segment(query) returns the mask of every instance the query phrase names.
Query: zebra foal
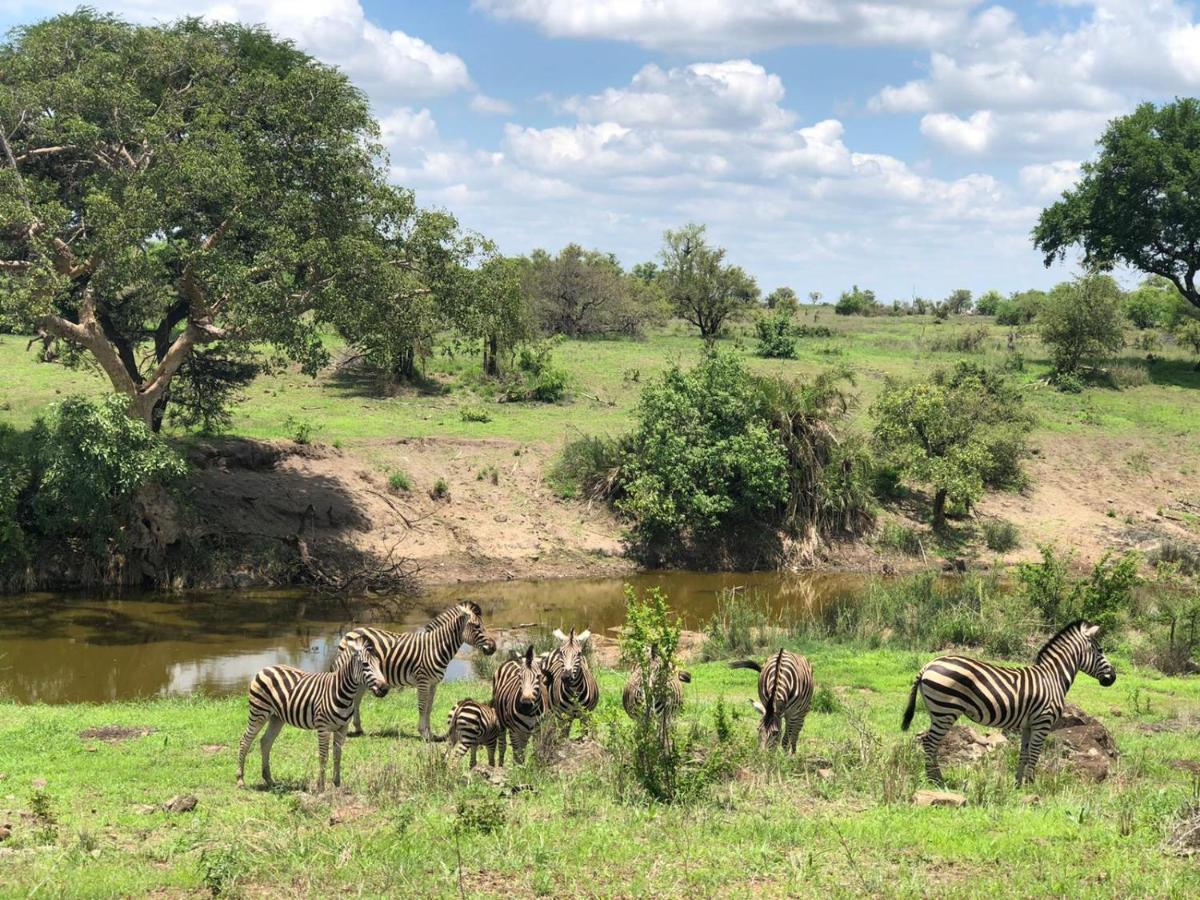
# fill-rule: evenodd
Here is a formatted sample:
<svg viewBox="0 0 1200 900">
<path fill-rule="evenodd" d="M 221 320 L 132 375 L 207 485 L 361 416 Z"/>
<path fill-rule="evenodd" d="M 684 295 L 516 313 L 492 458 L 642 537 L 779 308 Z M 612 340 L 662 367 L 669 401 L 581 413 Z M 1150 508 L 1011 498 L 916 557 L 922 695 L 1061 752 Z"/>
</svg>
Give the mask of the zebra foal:
<svg viewBox="0 0 1200 900">
<path fill-rule="evenodd" d="M 517 764 L 523 764 L 525 749 L 530 737 L 550 710 L 549 692 L 547 688 L 548 674 L 540 658 L 536 658 L 531 644 L 523 658 L 509 660 L 501 665 L 494 674 L 492 705 L 499 721 L 499 764 L 503 767 L 508 737 L 511 735 L 513 754 Z"/>
<path fill-rule="evenodd" d="M 444 739 L 433 734 L 430 719 L 436 691 L 450 662 L 464 643 L 469 644 L 487 655 L 494 654 L 496 643 L 484 630 L 481 606 L 471 601 L 461 601 L 438 614 L 431 622 L 418 631 L 410 633 L 396 633 L 372 627 L 361 627 L 349 630 L 339 643 L 335 666 L 342 664 L 349 641 L 360 641 L 371 649 L 380 659 L 386 682 L 391 687 L 416 686 L 418 694 L 419 732 L 425 741 L 439 741 Z M 363 692 L 359 691 L 353 710 L 353 734 L 362 734 L 360 706 Z"/>
<path fill-rule="evenodd" d="M 304 730 L 317 730 L 319 759 L 318 792 L 324 792 L 326 765 L 331 737 L 333 744 L 333 785 L 340 786 L 342 748 L 356 699 L 365 686 L 381 698 L 388 691 L 377 655 L 360 641 L 348 641 L 344 661 L 332 672 L 310 673 L 288 665 L 269 666 L 257 673 L 249 687 L 249 722 L 240 743 L 237 776 L 238 787 L 244 786 L 244 767 L 247 754 L 256 736 L 265 724 L 266 730 L 261 739 L 262 775 L 267 787 L 271 786 L 270 754 L 273 743 L 285 723 Z"/>
<path fill-rule="evenodd" d="M 549 653 L 544 664 L 549 674 L 549 695 L 551 710 L 563 724 L 563 736 L 568 735 L 573 721 L 584 713 L 594 711 L 599 701 L 599 689 L 597 681 L 590 669 L 585 654 L 586 643 L 590 638 L 590 630 L 585 630 L 577 634 L 573 628 L 568 635 L 557 629 L 552 634 L 561 644 Z"/>
<path fill-rule="evenodd" d="M 1033 775 L 1046 736 L 1061 714 L 1066 694 L 1080 670 L 1097 679 L 1105 688 L 1115 683 L 1116 673 L 1095 640 L 1100 627 L 1078 619 L 1059 630 L 1039 651 L 1032 666 L 1019 667 L 999 666 L 960 656 L 943 656 L 923 666 L 914 682 L 901 726 L 907 731 L 913 718 L 919 692 L 931 717 L 931 726 L 922 739 L 927 777 L 939 784 L 943 780 L 938 761 L 938 747 L 953 723 L 961 714 L 982 725 L 1021 732 L 1021 750 L 1017 773 L 1018 786 Z"/>
<path fill-rule="evenodd" d="M 791 753 L 795 753 L 797 741 L 810 708 L 813 692 L 812 669 L 806 658 L 781 648 L 775 656 L 761 665 L 752 659 L 730 663 L 730 668 L 746 668 L 759 672 L 758 689 L 759 700 L 753 704 L 762 717 L 759 726 L 760 746 L 765 750 L 780 744 L 781 729 L 783 746 Z"/>
<path fill-rule="evenodd" d="M 488 752 L 488 766 L 494 766 L 496 749 L 500 731 L 499 721 L 495 710 L 491 703 L 481 704 L 472 699 L 462 699 L 455 705 L 448 718 L 447 755 L 454 754 L 459 761 L 470 750 L 470 767 L 475 767 L 478 748 L 483 746 Z"/>
</svg>

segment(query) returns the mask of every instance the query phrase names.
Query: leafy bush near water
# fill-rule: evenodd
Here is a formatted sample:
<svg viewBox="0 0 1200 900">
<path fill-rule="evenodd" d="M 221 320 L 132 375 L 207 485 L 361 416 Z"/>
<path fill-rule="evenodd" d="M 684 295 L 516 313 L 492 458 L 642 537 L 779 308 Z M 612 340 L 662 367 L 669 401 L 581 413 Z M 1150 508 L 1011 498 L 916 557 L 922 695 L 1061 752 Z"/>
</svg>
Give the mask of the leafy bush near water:
<svg viewBox="0 0 1200 900">
<path fill-rule="evenodd" d="M 41 543 L 50 541 L 98 561 L 122 549 L 124 533 L 137 493 L 151 484 L 171 485 L 186 473 L 186 463 L 143 423 L 130 417 L 124 397 L 111 396 L 98 400 L 74 396 L 55 405 L 23 436 L 6 427 L 0 427 L 0 575 L 14 577 L 36 554 Z"/>
</svg>

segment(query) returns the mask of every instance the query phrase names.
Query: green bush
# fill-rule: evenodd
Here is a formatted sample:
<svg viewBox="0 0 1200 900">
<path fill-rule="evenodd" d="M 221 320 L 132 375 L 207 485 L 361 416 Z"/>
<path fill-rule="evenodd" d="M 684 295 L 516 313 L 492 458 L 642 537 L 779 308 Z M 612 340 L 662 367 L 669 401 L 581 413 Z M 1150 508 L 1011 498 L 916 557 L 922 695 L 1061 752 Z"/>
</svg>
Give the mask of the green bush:
<svg viewBox="0 0 1200 900">
<path fill-rule="evenodd" d="M 5 424 L 0 424 L 0 585 L 5 579 L 5 574 L 16 575 L 28 564 L 31 550 L 25 530 L 29 517 L 27 506 L 33 478 L 30 450 L 26 436 Z"/>
<path fill-rule="evenodd" d="M 388 475 L 388 486 L 394 491 L 405 492 L 409 492 L 412 486 L 410 477 L 404 471 L 394 471 Z"/>
<path fill-rule="evenodd" d="M 1024 597 L 1037 610 L 1051 627 L 1058 627 L 1079 617 L 1110 630 L 1119 626 L 1132 605 L 1136 586 L 1140 583 L 1137 553 L 1130 552 L 1114 559 L 1112 553 L 1107 553 L 1094 566 L 1089 576 L 1080 579 L 1071 575 L 1072 553 L 1060 556 L 1052 545 L 1042 545 L 1040 549 L 1042 560 L 1038 563 L 1021 563 L 1017 569 L 1017 579 Z"/>
<path fill-rule="evenodd" d="M 484 407 L 477 405 L 465 405 L 460 408 L 460 417 L 464 422 L 483 423 L 487 423 L 491 421 L 491 415 Z"/>
<path fill-rule="evenodd" d="M 758 338 L 757 354 L 765 358 L 794 359 L 796 355 L 796 344 L 791 315 L 784 310 L 767 317 L 759 318 L 755 324 Z"/>
<path fill-rule="evenodd" d="M 989 521 L 984 524 L 983 528 L 985 543 L 989 550 L 998 553 L 1006 553 L 1018 547 L 1020 543 L 1018 529 L 1013 523 L 1005 521 Z"/>
<path fill-rule="evenodd" d="M 503 381 L 501 394 L 505 401 L 534 401 L 548 403 L 555 403 L 565 399 L 570 389 L 571 381 L 567 372 L 555 364 L 552 357 L 554 341 L 544 341 L 523 346 L 517 354 L 515 371 L 507 375 Z"/>
<path fill-rule="evenodd" d="M 104 557 L 121 545 L 122 534 L 138 491 L 153 483 L 168 485 L 183 477 L 187 469 L 184 461 L 142 422 L 129 417 L 125 398 L 113 395 L 99 401 L 77 396 L 56 404 L 31 432 L 35 492 L 31 508 L 34 525 L 39 537 L 64 541 L 97 557 Z"/>
<path fill-rule="evenodd" d="M 583 436 L 566 444 L 553 462 L 547 474 L 547 480 L 555 492 L 561 497 L 570 499 L 580 496 L 590 500 L 616 501 L 621 495 L 623 448 L 620 440 L 604 437 Z"/>
<path fill-rule="evenodd" d="M 876 542 L 881 547 L 912 556 L 922 556 L 923 550 L 920 534 L 916 529 L 893 522 L 886 522 L 880 529 Z"/>
<path fill-rule="evenodd" d="M 1050 292 L 1038 314 L 1038 329 L 1040 338 L 1049 351 L 1054 372 L 1059 375 L 1077 375 L 1086 362 L 1102 359 L 1121 348 L 1124 342 L 1121 308 L 1122 298 L 1120 289 L 1110 275 L 1088 274 L 1068 283 L 1058 285 Z"/>
<path fill-rule="evenodd" d="M 876 314 L 879 308 L 873 291 L 860 288 L 855 284 L 850 291 L 843 291 L 835 305 L 834 310 L 837 315 L 855 315 L 868 316 Z"/>
</svg>

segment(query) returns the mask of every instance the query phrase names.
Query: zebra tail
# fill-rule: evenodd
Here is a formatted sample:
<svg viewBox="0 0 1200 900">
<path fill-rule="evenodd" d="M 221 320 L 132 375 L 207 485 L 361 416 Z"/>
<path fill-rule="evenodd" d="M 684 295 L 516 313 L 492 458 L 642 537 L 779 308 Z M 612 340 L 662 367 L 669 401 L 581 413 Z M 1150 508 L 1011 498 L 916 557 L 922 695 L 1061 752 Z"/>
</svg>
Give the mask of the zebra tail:
<svg viewBox="0 0 1200 900">
<path fill-rule="evenodd" d="M 915 713 L 917 696 L 918 690 L 921 683 L 921 677 L 919 674 L 914 681 L 911 689 L 908 704 L 902 719 L 901 729 L 906 732 L 910 727 Z"/>
<path fill-rule="evenodd" d="M 757 662 L 753 660 L 742 660 L 742 661 L 729 662 L 729 668 L 734 669 L 751 669 L 755 671 L 761 672 L 762 666 Z"/>
</svg>

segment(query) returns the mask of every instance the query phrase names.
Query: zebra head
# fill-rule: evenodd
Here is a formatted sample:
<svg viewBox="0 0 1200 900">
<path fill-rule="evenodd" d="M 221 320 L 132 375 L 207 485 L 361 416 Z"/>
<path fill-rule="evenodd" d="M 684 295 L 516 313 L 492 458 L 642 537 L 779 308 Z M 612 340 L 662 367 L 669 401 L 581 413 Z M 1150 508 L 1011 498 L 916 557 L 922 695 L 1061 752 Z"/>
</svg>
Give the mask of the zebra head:
<svg viewBox="0 0 1200 900">
<path fill-rule="evenodd" d="M 482 617 L 482 609 L 476 602 L 465 600 L 458 603 L 457 607 L 460 613 L 466 617 L 462 630 L 462 640 L 489 656 L 495 653 L 496 649 L 495 639 L 485 633 Z"/>
<path fill-rule="evenodd" d="M 358 672 L 362 683 L 365 683 L 374 695 L 381 698 L 387 695 L 389 687 L 380 659 L 366 643 L 359 639 L 352 639 L 346 642 L 346 646 L 353 656 L 359 667 Z"/>
<path fill-rule="evenodd" d="M 585 630 L 577 635 L 573 628 L 568 636 L 560 629 L 556 629 L 552 635 L 561 643 L 556 652 L 561 661 L 563 677 L 569 680 L 579 679 L 586 663 L 585 654 L 586 644 L 590 637 L 590 630 Z"/>
<path fill-rule="evenodd" d="M 515 705 L 518 712 L 525 716 L 540 716 L 545 710 L 546 699 L 545 690 L 545 679 L 546 671 L 534 654 L 534 648 L 530 644 L 521 663 L 518 687 L 515 698 Z"/>
<path fill-rule="evenodd" d="M 1096 639 L 1100 626 L 1081 622 L 1079 631 L 1083 644 L 1080 655 L 1080 670 L 1097 679 L 1101 686 L 1107 687 L 1112 685 L 1116 679 L 1115 669 L 1105 656 Z"/>
</svg>

